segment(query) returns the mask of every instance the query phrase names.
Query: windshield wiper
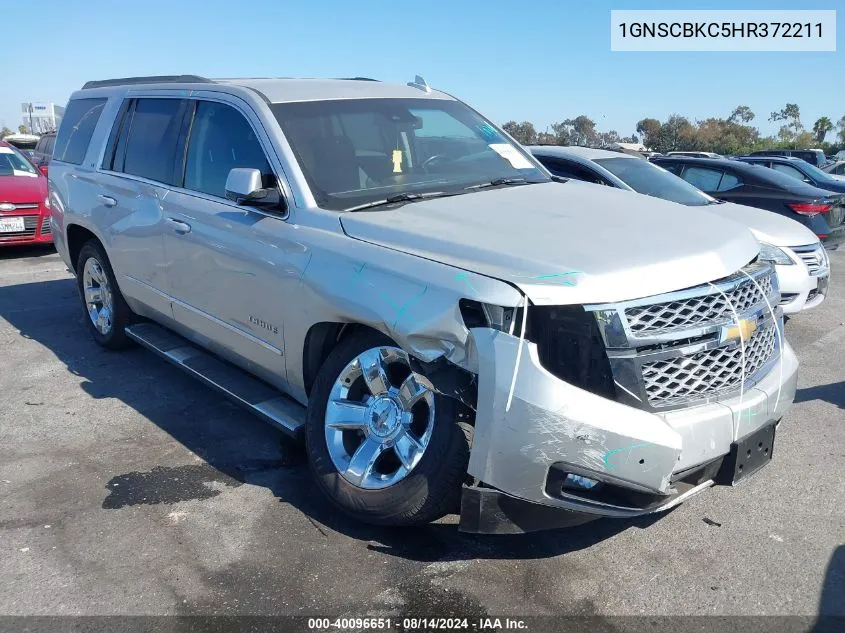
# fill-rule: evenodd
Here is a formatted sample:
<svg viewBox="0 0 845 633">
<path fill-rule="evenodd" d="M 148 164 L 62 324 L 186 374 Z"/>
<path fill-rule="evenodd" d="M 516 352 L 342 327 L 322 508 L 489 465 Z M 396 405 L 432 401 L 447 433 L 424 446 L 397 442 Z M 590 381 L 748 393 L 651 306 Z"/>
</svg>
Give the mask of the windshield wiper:
<svg viewBox="0 0 845 633">
<path fill-rule="evenodd" d="M 452 196 L 459 194 L 452 192 L 429 192 L 423 193 L 405 192 L 386 197 L 385 199 L 374 201 L 343 210 L 346 212 L 352 212 L 372 209 L 374 208 L 396 204 L 420 201 L 435 198 Z"/>
<path fill-rule="evenodd" d="M 484 188 L 513 185 L 534 184 L 546 181 L 529 181 L 524 178 L 510 178 L 504 177 L 494 179 L 488 182 L 469 186 L 463 190 L 468 191 L 475 190 Z"/>
</svg>

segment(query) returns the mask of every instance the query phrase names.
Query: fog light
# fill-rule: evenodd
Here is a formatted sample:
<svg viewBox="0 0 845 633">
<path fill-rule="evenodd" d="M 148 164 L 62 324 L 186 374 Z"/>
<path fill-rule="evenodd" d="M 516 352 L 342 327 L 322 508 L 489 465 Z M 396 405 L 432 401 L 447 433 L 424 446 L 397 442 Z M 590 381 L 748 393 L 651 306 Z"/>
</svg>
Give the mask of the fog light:
<svg viewBox="0 0 845 633">
<path fill-rule="evenodd" d="M 577 474 L 569 473 L 563 483 L 563 488 L 569 489 L 590 490 L 597 486 L 600 482 Z"/>
</svg>

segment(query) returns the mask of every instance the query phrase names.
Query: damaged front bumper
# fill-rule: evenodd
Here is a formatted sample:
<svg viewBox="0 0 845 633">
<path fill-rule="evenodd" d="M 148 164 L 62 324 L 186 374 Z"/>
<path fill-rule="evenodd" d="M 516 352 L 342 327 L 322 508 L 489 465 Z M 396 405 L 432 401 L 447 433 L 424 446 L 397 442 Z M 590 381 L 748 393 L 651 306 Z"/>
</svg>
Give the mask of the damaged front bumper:
<svg viewBox="0 0 845 633">
<path fill-rule="evenodd" d="M 744 438 L 761 438 L 761 448 L 794 399 L 798 364 L 794 352 L 784 339 L 781 358 L 764 378 L 737 397 L 656 414 L 595 395 L 558 379 L 541 365 L 535 344 L 490 328 L 474 328 L 471 332 L 479 367 L 476 424 L 468 471 L 480 484 L 464 488 L 461 513 L 461 530 L 482 533 L 513 533 L 579 524 L 600 517 L 624 518 L 665 511 L 713 484 L 735 482 L 734 463 L 727 463 Z M 601 482 L 593 490 L 579 490 L 563 485 L 569 473 Z M 517 374 L 509 409 L 507 403 L 515 369 Z"/>
</svg>

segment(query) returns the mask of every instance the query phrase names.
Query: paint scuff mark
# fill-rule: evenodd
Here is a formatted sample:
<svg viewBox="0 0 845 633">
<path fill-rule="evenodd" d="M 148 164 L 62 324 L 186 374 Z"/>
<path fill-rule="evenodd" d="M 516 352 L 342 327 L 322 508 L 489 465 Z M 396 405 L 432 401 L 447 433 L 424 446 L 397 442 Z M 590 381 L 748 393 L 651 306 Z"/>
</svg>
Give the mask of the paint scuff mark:
<svg viewBox="0 0 845 633">
<path fill-rule="evenodd" d="M 603 463 L 608 470 L 616 469 L 614 465 L 610 463 L 610 457 L 618 453 L 632 451 L 636 449 L 651 446 L 651 442 L 643 442 L 610 450 L 605 453 L 603 459 Z"/>
</svg>

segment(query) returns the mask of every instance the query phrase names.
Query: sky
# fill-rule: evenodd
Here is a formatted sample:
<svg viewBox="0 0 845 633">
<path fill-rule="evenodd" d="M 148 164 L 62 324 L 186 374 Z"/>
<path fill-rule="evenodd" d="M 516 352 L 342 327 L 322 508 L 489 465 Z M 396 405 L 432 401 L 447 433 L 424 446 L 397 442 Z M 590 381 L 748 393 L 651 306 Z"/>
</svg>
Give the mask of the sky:
<svg viewBox="0 0 845 633">
<path fill-rule="evenodd" d="M 763 134 L 774 133 L 779 125 L 765 120 L 788 102 L 797 103 L 807 128 L 822 114 L 836 121 L 845 114 L 845 50 L 842 0 L 803 0 L 798 8 L 793 1 L 672 1 L 468 0 L 356 0 L 246 0 L 108 2 L 97 0 L 43 0 L 31 31 L 21 19 L 14 28 L 4 28 L 0 56 L 0 123 L 14 129 L 21 124 L 21 102 L 54 102 L 61 105 L 87 80 L 140 75 L 193 74 L 209 77 L 366 77 L 404 83 L 420 73 L 430 85 L 459 97 L 496 122 L 530 120 L 541 130 L 554 122 L 586 113 L 601 131 L 615 130 L 624 136 L 634 133 L 637 121 L 647 116 L 663 120 L 675 112 L 693 119 L 728 115 L 739 104 L 749 105 Z M 838 4 L 837 52 L 610 52 L 610 9 L 836 9 Z"/>
</svg>

